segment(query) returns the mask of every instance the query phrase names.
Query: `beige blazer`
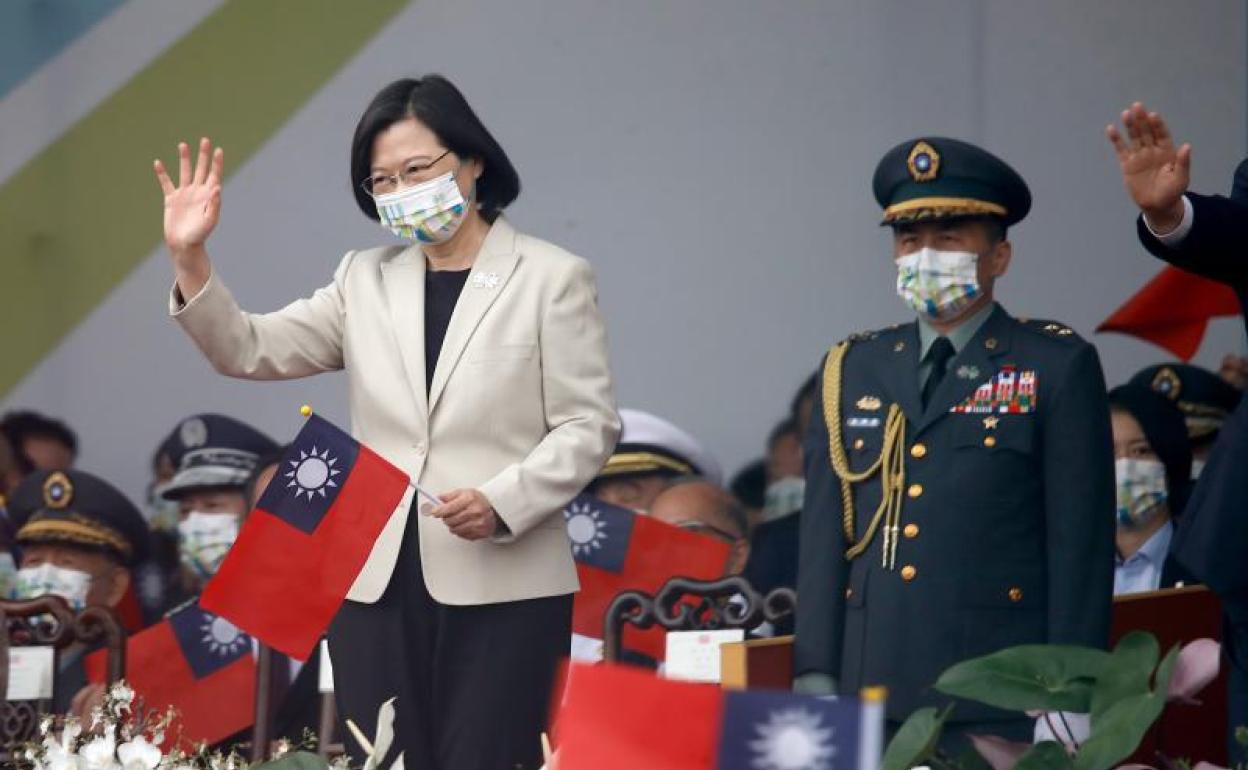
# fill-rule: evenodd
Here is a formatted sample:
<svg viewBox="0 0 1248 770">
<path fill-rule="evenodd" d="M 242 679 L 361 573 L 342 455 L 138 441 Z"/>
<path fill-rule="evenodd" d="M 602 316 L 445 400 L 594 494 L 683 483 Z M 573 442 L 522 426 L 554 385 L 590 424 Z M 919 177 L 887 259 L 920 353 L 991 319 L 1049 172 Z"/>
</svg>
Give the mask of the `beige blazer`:
<svg viewBox="0 0 1248 770">
<path fill-rule="evenodd" d="M 172 295 L 170 311 L 220 374 L 262 380 L 295 378 L 343 368 L 348 372 L 350 412 L 354 436 L 435 493 L 475 487 L 487 497 L 511 532 L 509 537 L 472 542 L 456 537 L 441 521 L 417 514 L 424 578 L 431 596 L 443 604 L 470 605 L 573 593 L 578 585 L 561 509 L 593 479 L 614 448 L 619 429 L 594 278 L 589 263 L 553 245 L 519 233 L 500 217 L 491 227 L 452 315 L 428 395 L 425 388 L 424 313 L 425 258 L 417 247 L 391 246 L 347 253 L 328 286 L 275 312 L 255 315 L 242 311 L 217 274 L 184 306 Z M 391 516 L 347 598 L 374 603 L 384 592 L 395 565 L 408 512 L 403 506 Z"/>
</svg>

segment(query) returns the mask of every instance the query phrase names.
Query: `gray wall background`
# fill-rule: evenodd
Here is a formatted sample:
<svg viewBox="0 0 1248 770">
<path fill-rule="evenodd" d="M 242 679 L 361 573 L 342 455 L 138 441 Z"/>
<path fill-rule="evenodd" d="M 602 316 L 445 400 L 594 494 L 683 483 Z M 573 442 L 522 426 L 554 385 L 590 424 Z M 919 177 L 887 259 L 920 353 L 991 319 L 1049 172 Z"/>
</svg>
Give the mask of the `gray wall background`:
<svg viewBox="0 0 1248 770">
<path fill-rule="evenodd" d="M 344 250 L 383 242 L 388 236 L 356 212 L 347 185 L 347 148 L 355 120 L 372 93 L 394 77 L 438 70 L 458 83 L 518 166 L 526 189 L 509 216 L 518 227 L 583 254 L 596 265 L 620 403 L 666 415 L 700 437 L 731 471 L 762 451 L 763 438 L 827 347 L 849 333 L 908 319 L 895 295 L 888 233 L 880 229 L 868 182 L 878 157 L 895 143 L 921 134 L 954 135 L 982 144 L 1013 163 L 1033 187 L 1034 213 L 1012 233 L 1017 259 L 1000 288 L 1001 301 L 1016 315 L 1061 319 L 1085 335 L 1160 268 L 1135 241 L 1133 216 L 1102 128 L 1135 98 L 1164 111 L 1179 136 L 1194 143 L 1194 187 L 1224 193 L 1246 148 L 1246 4 L 1240 0 L 1080 2 L 1069 0 L 903 2 L 691 0 L 678 2 L 462 0 L 450 3 L 415 2 L 325 87 L 225 188 L 222 224 L 209 245 L 219 270 L 247 309 L 270 310 L 326 282 Z M 345 421 L 345 380 L 338 375 L 278 384 L 235 382 L 216 376 L 164 312 L 170 269 L 158 249 L 99 310 L 0 405 L 38 408 L 68 418 L 84 439 L 81 464 L 140 494 L 154 443 L 182 417 L 196 411 L 224 411 L 253 421 L 281 439 L 294 434 L 301 402 Z M 1166 354 L 1151 346 L 1120 336 L 1097 336 L 1111 385 Z M 1245 348 L 1238 321 L 1215 322 L 1197 361 L 1214 367 L 1224 352 Z M 159 230 L 161 203 L 153 181 L 151 219 L 123 225 Z M 307 40 L 290 55 L 314 55 Z"/>
</svg>

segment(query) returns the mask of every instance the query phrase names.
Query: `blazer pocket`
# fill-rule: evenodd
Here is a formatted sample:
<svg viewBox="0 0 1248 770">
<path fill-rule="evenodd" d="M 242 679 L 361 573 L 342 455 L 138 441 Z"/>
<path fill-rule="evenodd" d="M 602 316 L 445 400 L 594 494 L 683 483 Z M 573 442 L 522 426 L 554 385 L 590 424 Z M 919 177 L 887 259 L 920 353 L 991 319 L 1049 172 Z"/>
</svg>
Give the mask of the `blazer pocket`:
<svg viewBox="0 0 1248 770">
<path fill-rule="evenodd" d="M 520 361 L 532 359 L 536 350 L 536 344 L 507 344 L 503 345 L 485 346 L 472 350 L 467 359 L 470 364 L 480 364 L 509 361 Z"/>
</svg>

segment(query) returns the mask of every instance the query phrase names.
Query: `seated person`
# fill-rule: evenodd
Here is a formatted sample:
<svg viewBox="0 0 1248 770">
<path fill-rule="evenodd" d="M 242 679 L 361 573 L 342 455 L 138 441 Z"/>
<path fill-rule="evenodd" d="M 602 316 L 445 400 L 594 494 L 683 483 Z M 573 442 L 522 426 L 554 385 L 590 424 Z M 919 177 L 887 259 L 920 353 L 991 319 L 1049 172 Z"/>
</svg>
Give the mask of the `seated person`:
<svg viewBox="0 0 1248 770">
<path fill-rule="evenodd" d="M 718 486 L 722 481 L 721 469 L 715 460 L 692 435 L 664 419 L 639 410 L 621 409 L 622 432 L 615 451 L 586 491 L 607 503 L 644 513 L 673 478 L 682 477 L 702 477 Z"/>
<path fill-rule="evenodd" d="M 1146 367 L 1131 378 L 1130 383 L 1149 387 L 1168 399 L 1178 407 L 1184 417 L 1193 460 L 1191 478 L 1198 478 L 1227 418 L 1239 403 L 1241 391 L 1220 376 L 1200 367 L 1178 363 L 1168 363 Z"/>
<path fill-rule="evenodd" d="M 185 420 L 178 431 L 186 448 L 176 474 L 160 493 L 164 499 L 176 501 L 179 505 L 178 542 L 182 569 L 180 590 L 182 602 L 197 595 L 210 577 L 214 575 L 237 537 L 242 521 L 251 510 L 245 492 L 247 483 L 262 456 L 273 454 L 278 448 L 277 443 L 251 426 L 232 418 L 213 414 L 204 414 Z"/>
<path fill-rule="evenodd" d="M 64 471 L 37 471 L 27 477 L 12 495 L 9 512 L 17 529 L 16 539 L 23 553 L 13 598 L 28 599 L 47 594 L 59 595 L 75 611 L 100 606 L 116 610 L 131 584 L 132 568 L 146 556 L 147 527 L 141 513 L 122 493 L 100 478 L 82 471 L 72 469 Z M 77 643 L 61 652 L 55 684 L 54 709 L 64 714 L 87 681 L 81 660 L 89 650 Z"/>
<path fill-rule="evenodd" d="M 744 508 L 727 492 L 708 481 L 697 478 L 676 480 L 654 500 L 649 512 L 651 517 L 677 527 L 718 539 L 730 544 L 732 549 L 724 569 L 724 576 L 741 574 L 749 557 L 748 522 Z"/>
<path fill-rule="evenodd" d="M 1115 595 L 1148 591 L 1194 582 L 1169 552 L 1174 529 L 1173 518 L 1180 515 L 1190 489 L 1190 469 L 1192 461 L 1183 415 L 1169 400 L 1143 385 L 1128 383 L 1109 392 L 1114 446 L 1117 489 L 1117 550 L 1114 589 Z"/>
</svg>

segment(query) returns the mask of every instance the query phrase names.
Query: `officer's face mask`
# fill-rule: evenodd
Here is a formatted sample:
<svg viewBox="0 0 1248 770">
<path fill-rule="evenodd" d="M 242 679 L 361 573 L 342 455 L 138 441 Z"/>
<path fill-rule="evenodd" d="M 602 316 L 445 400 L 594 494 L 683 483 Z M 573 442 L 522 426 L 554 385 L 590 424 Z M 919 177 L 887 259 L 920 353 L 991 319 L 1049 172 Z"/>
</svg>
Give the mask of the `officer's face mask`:
<svg viewBox="0 0 1248 770">
<path fill-rule="evenodd" d="M 177 526 L 179 537 L 179 551 L 181 562 L 199 578 L 206 579 L 214 575 L 239 534 L 239 520 L 234 514 L 204 513 L 192 511 Z"/>
<path fill-rule="evenodd" d="M 1117 496 L 1117 522 L 1119 528 L 1133 530 L 1142 528 L 1151 523 L 1162 510 L 1168 496 L 1164 464 L 1157 460 L 1129 458 L 1121 458 L 1115 461 Z"/>
<path fill-rule="evenodd" d="M 763 521 L 768 522 L 784 518 L 801 510 L 803 505 L 805 488 L 805 480 L 800 477 L 786 477 L 772 482 L 765 491 L 765 499 L 762 517 Z"/>
<path fill-rule="evenodd" d="M 927 319 L 940 320 L 955 317 L 973 303 L 982 294 L 977 274 L 978 255 L 973 252 L 943 251 L 925 247 L 896 259 L 898 271 L 897 294 L 916 312 Z"/>
<path fill-rule="evenodd" d="M 375 202 L 381 223 L 400 238 L 426 243 L 442 243 L 451 238 L 461 225 L 467 213 L 469 203 L 462 197 L 456 177 L 458 172 L 449 172 L 430 181 L 374 197 Z"/>
<path fill-rule="evenodd" d="M 64 599 L 75 612 L 85 609 L 92 578 L 90 574 L 79 570 L 64 568 L 46 562 L 38 566 L 22 568 L 16 572 L 16 583 L 12 593 L 13 599 L 24 600 L 50 594 L 57 595 Z"/>
</svg>

